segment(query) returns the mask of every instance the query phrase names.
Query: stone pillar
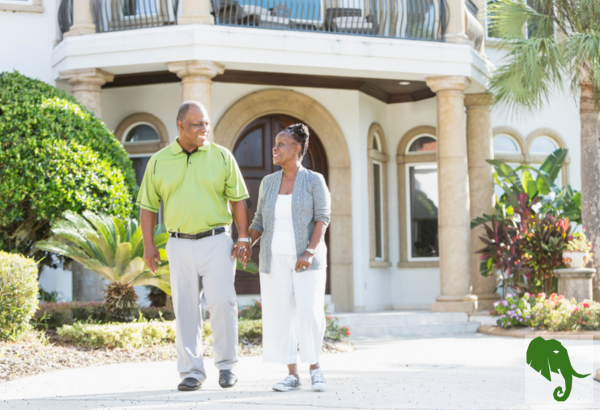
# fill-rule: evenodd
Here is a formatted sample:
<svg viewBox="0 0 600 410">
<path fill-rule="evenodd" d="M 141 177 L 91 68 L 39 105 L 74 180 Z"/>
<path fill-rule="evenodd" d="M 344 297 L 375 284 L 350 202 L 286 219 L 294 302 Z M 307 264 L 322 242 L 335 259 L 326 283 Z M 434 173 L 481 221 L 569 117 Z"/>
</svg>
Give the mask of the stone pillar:
<svg viewBox="0 0 600 410">
<path fill-rule="evenodd" d="M 73 23 L 68 32 L 64 33 L 63 37 L 83 35 L 96 33 L 96 26 L 93 19 L 90 0 L 73 0 Z"/>
<path fill-rule="evenodd" d="M 446 0 L 448 7 L 449 19 L 445 34 L 445 41 L 450 43 L 473 44 L 469 39 L 466 33 L 467 25 L 467 12 L 465 4 L 465 0 Z"/>
<path fill-rule="evenodd" d="M 427 77 L 426 82 L 430 89 L 437 94 L 437 149 L 439 200 L 439 241 L 441 293 L 432 304 L 432 311 L 452 311 L 475 312 L 478 298 L 471 294 L 471 267 L 469 183 L 464 98 L 464 91 L 470 84 L 470 80 L 463 76 Z"/>
<path fill-rule="evenodd" d="M 182 80 L 182 102 L 193 100 L 201 103 L 206 109 L 212 122 L 212 80 L 215 76 L 224 72 L 225 66 L 217 62 L 196 60 L 186 61 L 168 63 L 169 71 L 176 73 Z M 213 139 L 212 126 L 209 140 Z"/>
<path fill-rule="evenodd" d="M 103 70 L 95 68 L 89 68 L 85 69 L 78 69 L 61 71 L 59 74 L 61 79 L 66 81 L 73 86 L 73 96 L 90 111 L 94 113 L 97 118 L 101 118 L 101 86 L 108 82 L 113 81 L 114 75 Z"/>
<path fill-rule="evenodd" d="M 177 20 L 177 24 L 203 24 L 214 25 L 215 20 L 212 14 L 211 16 L 211 7 L 210 0 L 182 0 L 182 15 Z"/>
<path fill-rule="evenodd" d="M 485 161 L 494 158 L 493 149 L 493 139 L 491 121 L 491 106 L 493 102 L 493 95 L 487 94 L 470 94 L 465 96 L 465 101 L 467 121 L 467 142 L 470 200 L 470 215 L 471 219 L 487 214 L 492 214 L 494 209 L 494 190 L 493 167 Z M 478 309 L 485 310 L 491 310 L 494 302 L 500 299 L 500 295 L 495 292 L 496 282 L 494 276 L 484 277 L 480 274 L 480 255 L 474 252 L 484 247 L 479 237 L 485 234 L 483 225 L 471 230 L 471 268 L 473 291 L 478 300 Z"/>
<path fill-rule="evenodd" d="M 553 272 L 557 278 L 557 291 L 559 295 L 563 295 L 567 299 L 575 298 L 579 304 L 585 300 L 592 300 L 593 292 L 593 287 L 592 285 L 596 270 L 591 268 L 583 268 L 575 269 L 572 268 L 568 269 L 558 269 Z"/>
</svg>

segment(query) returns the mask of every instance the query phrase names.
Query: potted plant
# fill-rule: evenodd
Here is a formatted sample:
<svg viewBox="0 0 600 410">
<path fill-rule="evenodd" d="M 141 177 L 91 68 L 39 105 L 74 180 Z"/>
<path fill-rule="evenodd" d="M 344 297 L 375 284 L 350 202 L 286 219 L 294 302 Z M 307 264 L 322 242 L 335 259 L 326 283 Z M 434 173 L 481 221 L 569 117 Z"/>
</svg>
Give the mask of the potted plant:
<svg viewBox="0 0 600 410">
<path fill-rule="evenodd" d="M 567 249 L 562 252 L 562 260 L 566 267 L 575 269 L 584 268 L 591 259 L 590 251 L 592 247 L 592 243 L 588 241 L 585 232 L 576 232 L 570 237 L 567 245 Z"/>
</svg>

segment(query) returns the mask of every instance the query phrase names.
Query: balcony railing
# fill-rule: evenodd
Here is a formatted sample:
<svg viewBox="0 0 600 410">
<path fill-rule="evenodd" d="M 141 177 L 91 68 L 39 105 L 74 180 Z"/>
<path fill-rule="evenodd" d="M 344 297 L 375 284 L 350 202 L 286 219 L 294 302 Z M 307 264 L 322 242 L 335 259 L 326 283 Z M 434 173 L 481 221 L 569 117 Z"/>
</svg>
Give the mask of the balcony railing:
<svg viewBox="0 0 600 410">
<path fill-rule="evenodd" d="M 331 33 L 438 41 L 444 41 L 445 30 L 449 17 L 449 12 L 446 0 L 211 0 L 215 23 L 219 25 Z M 179 0 L 91 0 L 92 13 L 98 32 L 106 32 L 172 25 L 177 24 L 177 16 L 182 13 L 179 7 Z M 72 0 L 62 0 L 58 12 L 59 25 L 63 33 L 69 30 L 72 23 Z"/>
<path fill-rule="evenodd" d="M 449 14 L 446 0 L 212 0 L 216 25 L 222 25 L 269 28 L 274 29 L 322 32 L 438 41 L 443 41 Z"/>
</svg>

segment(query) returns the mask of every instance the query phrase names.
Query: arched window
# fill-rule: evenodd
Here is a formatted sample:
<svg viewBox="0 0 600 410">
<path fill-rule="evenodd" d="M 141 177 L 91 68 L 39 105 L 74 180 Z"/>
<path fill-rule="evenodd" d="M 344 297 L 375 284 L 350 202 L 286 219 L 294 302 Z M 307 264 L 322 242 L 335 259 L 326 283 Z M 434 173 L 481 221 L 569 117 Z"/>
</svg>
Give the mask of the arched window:
<svg viewBox="0 0 600 410">
<path fill-rule="evenodd" d="M 115 130 L 115 136 L 121 142 L 128 153 L 131 160 L 136 177 L 136 183 L 140 186 L 149 160 L 154 153 L 167 146 L 170 142 L 168 132 L 163 122 L 157 117 L 148 113 L 138 113 L 129 116 L 122 120 Z M 162 210 L 159 214 L 159 221 L 162 221 Z"/>
<path fill-rule="evenodd" d="M 387 164 L 389 160 L 387 153 L 387 147 L 383 130 L 379 124 L 373 123 L 368 131 L 368 169 L 369 191 L 369 214 L 370 236 L 370 267 L 383 268 L 390 267 L 388 238 L 389 236 L 388 227 Z"/>
<path fill-rule="evenodd" d="M 514 138 L 507 134 L 501 134 L 494 136 L 493 143 L 494 152 L 497 153 L 517 154 L 521 153 L 521 148 L 520 150 L 519 144 Z"/>
<path fill-rule="evenodd" d="M 548 155 L 555 151 L 555 150 L 559 148 L 558 144 L 551 138 L 546 136 L 539 136 L 534 139 L 532 143 L 529 152 L 533 155 L 537 154 Z"/>
<path fill-rule="evenodd" d="M 435 127 L 418 127 L 405 134 L 399 144 L 397 157 L 398 167 L 399 201 L 399 213 L 401 238 L 400 261 L 398 267 L 439 267 L 438 230 L 438 209 L 439 205 L 438 190 L 438 172 L 436 156 L 437 150 L 437 141 Z"/>
</svg>

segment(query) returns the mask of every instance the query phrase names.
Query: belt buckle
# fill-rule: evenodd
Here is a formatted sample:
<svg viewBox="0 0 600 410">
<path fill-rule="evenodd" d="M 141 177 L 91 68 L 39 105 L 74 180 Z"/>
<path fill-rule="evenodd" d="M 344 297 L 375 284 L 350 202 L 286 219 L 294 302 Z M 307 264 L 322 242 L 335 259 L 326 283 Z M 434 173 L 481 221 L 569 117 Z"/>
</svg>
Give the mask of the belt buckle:
<svg viewBox="0 0 600 410">
<path fill-rule="evenodd" d="M 174 232 L 175 234 L 175 238 L 178 239 L 179 239 L 179 232 Z"/>
</svg>

